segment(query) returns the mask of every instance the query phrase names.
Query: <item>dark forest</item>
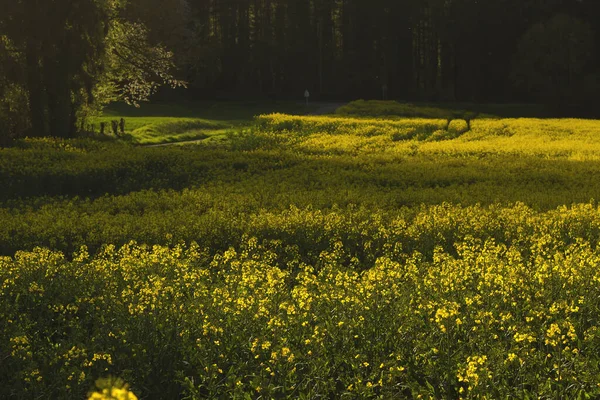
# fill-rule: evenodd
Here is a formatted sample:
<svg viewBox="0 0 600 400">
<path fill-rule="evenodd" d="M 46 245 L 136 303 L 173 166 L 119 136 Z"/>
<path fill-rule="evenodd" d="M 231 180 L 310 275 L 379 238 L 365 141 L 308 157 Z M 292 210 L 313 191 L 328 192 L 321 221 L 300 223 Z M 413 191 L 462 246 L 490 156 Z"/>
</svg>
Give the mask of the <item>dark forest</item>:
<svg viewBox="0 0 600 400">
<path fill-rule="evenodd" d="M 160 11 L 165 2 L 136 0 L 130 4 L 130 11 L 155 30 L 156 40 L 170 38 L 167 43 L 179 57 L 179 66 L 192 87 L 208 94 L 294 96 L 308 88 L 321 98 L 391 98 L 407 100 L 493 102 L 551 102 L 561 104 L 586 103 L 595 98 L 597 75 L 600 64 L 599 30 L 600 2 L 585 0 L 428 0 L 188 0 L 171 0 L 168 9 Z"/>
</svg>

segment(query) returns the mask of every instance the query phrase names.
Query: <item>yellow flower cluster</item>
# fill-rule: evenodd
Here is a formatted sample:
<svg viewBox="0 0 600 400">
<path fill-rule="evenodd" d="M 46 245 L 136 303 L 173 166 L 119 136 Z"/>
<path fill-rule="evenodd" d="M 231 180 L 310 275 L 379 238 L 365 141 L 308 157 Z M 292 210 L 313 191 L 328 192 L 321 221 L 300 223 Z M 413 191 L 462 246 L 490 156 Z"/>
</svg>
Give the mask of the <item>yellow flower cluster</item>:
<svg viewBox="0 0 600 400">
<path fill-rule="evenodd" d="M 138 400 L 137 396 L 131 392 L 126 389 L 110 388 L 112 389 L 103 389 L 102 392 L 95 392 L 91 394 L 88 398 L 88 400 Z"/>
<path fill-rule="evenodd" d="M 130 391 L 128 385 L 119 379 L 107 378 L 109 379 L 99 379 L 96 383 L 98 390 L 93 392 L 88 395 L 88 400 L 138 400 L 138 397 L 134 393 Z"/>
<path fill-rule="evenodd" d="M 258 393 L 269 398 L 284 393 L 339 393 L 340 387 L 361 397 L 411 395 L 484 397 L 493 392 L 512 396 L 525 390 L 547 393 L 578 387 L 599 395 L 592 369 L 600 336 L 596 328 L 600 273 L 596 267 L 600 258 L 587 242 L 564 243 L 544 236 L 528 248 L 470 238 L 454 243 L 455 255 L 437 246 L 430 257 L 417 253 L 380 255 L 368 269 L 349 267 L 351 244 L 337 239 L 311 266 L 298 259 L 287 267 L 277 261 L 290 249 L 249 238 L 243 246 L 210 256 L 198 246 L 148 247 L 132 243 L 119 249 L 110 246 L 86 261 L 67 261 L 62 255 L 41 249 L 1 261 L 3 274 L 18 277 L 2 289 L 2 313 L 10 343 L 9 364 L 14 366 L 15 379 L 28 379 L 32 391 L 63 381 L 66 395 L 98 374 L 118 372 L 152 365 L 160 353 L 164 364 L 182 372 L 191 394 L 200 389 L 209 393 Z M 90 398 L 134 398 L 121 388 L 105 388 Z M 54 334 L 58 347 L 41 341 L 32 328 Z M 142 387 L 171 384 L 175 393 L 184 390 L 172 381 L 143 383 Z M 41 295 L 28 291 L 34 279 L 46 289 Z M 312 379 L 331 379 L 331 385 L 313 387 Z M 540 375 L 554 378 L 547 388 L 539 380 Z M 33 314 L 37 310 L 36 325 L 23 318 Z M 27 293 L 29 303 L 21 303 L 19 293 Z M 139 374 L 135 383 L 152 375 Z M 23 304 L 19 311 L 9 304 Z"/>
<path fill-rule="evenodd" d="M 479 385 L 480 381 L 480 376 L 484 376 L 491 380 L 492 376 L 488 369 L 485 366 L 487 362 L 487 356 L 468 356 L 467 361 L 466 368 L 457 374 L 459 382 L 463 382 L 468 384 L 468 390 L 471 391 L 475 387 Z"/>
</svg>

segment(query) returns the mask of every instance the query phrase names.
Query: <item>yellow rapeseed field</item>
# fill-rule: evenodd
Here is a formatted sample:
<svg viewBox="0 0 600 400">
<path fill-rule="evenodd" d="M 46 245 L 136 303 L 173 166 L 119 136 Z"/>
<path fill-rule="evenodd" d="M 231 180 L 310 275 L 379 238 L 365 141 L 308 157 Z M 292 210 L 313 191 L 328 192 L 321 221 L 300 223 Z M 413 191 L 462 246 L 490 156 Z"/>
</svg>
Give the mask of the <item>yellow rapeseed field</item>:
<svg viewBox="0 0 600 400">
<path fill-rule="evenodd" d="M 600 121 L 577 120 L 495 119 L 452 120 L 301 117 L 276 114 L 257 117 L 257 127 L 232 138 L 229 149 L 201 147 L 163 152 L 179 168 L 187 168 L 204 155 L 203 179 L 185 187 L 87 197 L 11 199 L 0 204 L 2 250 L 19 249 L 0 258 L 0 398 L 164 399 L 405 398 L 491 399 L 506 398 L 583 399 L 600 397 L 600 209 L 595 201 L 600 192 L 596 179 L 600 157 Z M 134 162 L 159 150 L 112 148 L 92 150 L 75 142 L 4 150 L 8 157 L 27 157 L 37 151 L 66 164 L 85 161 L 99 152 Z"/>
</svg>

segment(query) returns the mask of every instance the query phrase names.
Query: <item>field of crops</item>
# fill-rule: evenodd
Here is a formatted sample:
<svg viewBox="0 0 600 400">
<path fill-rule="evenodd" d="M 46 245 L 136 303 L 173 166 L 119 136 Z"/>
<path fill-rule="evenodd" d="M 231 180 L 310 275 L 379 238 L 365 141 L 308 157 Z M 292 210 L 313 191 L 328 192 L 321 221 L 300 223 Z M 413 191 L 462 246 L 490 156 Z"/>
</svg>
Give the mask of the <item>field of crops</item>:
<svg viewBox="0 0 600 400">
<path fill-rule="evenodd" d="M 600 397 L 600 207 L 600 120 L 472 118 L 468 115 L 378 119 L 351 110 L 355 105 L 334 116 L 262 115 L 251 125 L 221 141 L 160 148 L 136 147 L 116 141 L 71 140 L 26 140 L 0 153 L 0 398 L 84 399 L 98 378 L 120 377 L 140 399 L 455 398 L 587 399 Z"/>
</svg>

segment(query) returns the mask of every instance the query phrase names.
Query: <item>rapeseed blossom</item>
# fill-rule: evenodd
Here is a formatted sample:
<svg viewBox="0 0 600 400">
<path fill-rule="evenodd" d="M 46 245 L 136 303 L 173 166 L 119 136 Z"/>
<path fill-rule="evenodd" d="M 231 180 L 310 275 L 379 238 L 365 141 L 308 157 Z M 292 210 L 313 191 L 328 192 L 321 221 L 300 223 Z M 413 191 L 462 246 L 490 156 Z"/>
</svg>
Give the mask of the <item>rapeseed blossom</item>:
<svg viewBox="0 0 600 400">
<path fill-rule="evenodd" d="M 0 259 L 0 354 L 4 355 L 0 375 L 29 397 L 83 398 L 97 377 L 112 374 L 126 376 L 141 397 L 240 398 L 348 397 L 359 398 L 462 398 L 600 397 L 596 369 L 600 339 L 599 207 L 588 199 L 596 187 L 550 194 L 541 186 L 530 188 L 531 181 L 561 185 L 568 183 L 566 177 L 584 176 L 600 158 L 595 121 L 474 120 L 466 133 L 463 121 L 419 120 L 388 121 L 275 115 L 258 118 L 262 136 L 279 151 L 283 142 L 290 153 L 275 153 L 259 144 L 244 151 L 250 167 L 263 173 L 248 185 L 238 175 L 214 178 L 215 182 L 179 193 L 147 192 L 87 201 L 51 200 L 53 207 L 33 206 L 18 211 L 24 221 L 57 220 L 57 214 L 71 215 L 78 229 L 29 223 L 40 235 L 56 236 L 56 246 L 74 247 L 85 239 L 97 244 L 68 254 L 35 247 L 36 235 L 27 236 L 8 210 L 0 209 L 4 242 L 23 240 L 31 250 Z M 135 399 L 135 395 L 123 386 L 97 389 L 89 398 Z M 539 165 L 547 169 L 538 181 L 523 173 L 524 166 Z M 127 241 L 135 234 L 144 243 L 164 243 L 147 245 Z M 135 210 L 124 216 L 116 211 L 121 208 Z M 569 205 L 574 197 L 587 203 Z"/>
</svg>

